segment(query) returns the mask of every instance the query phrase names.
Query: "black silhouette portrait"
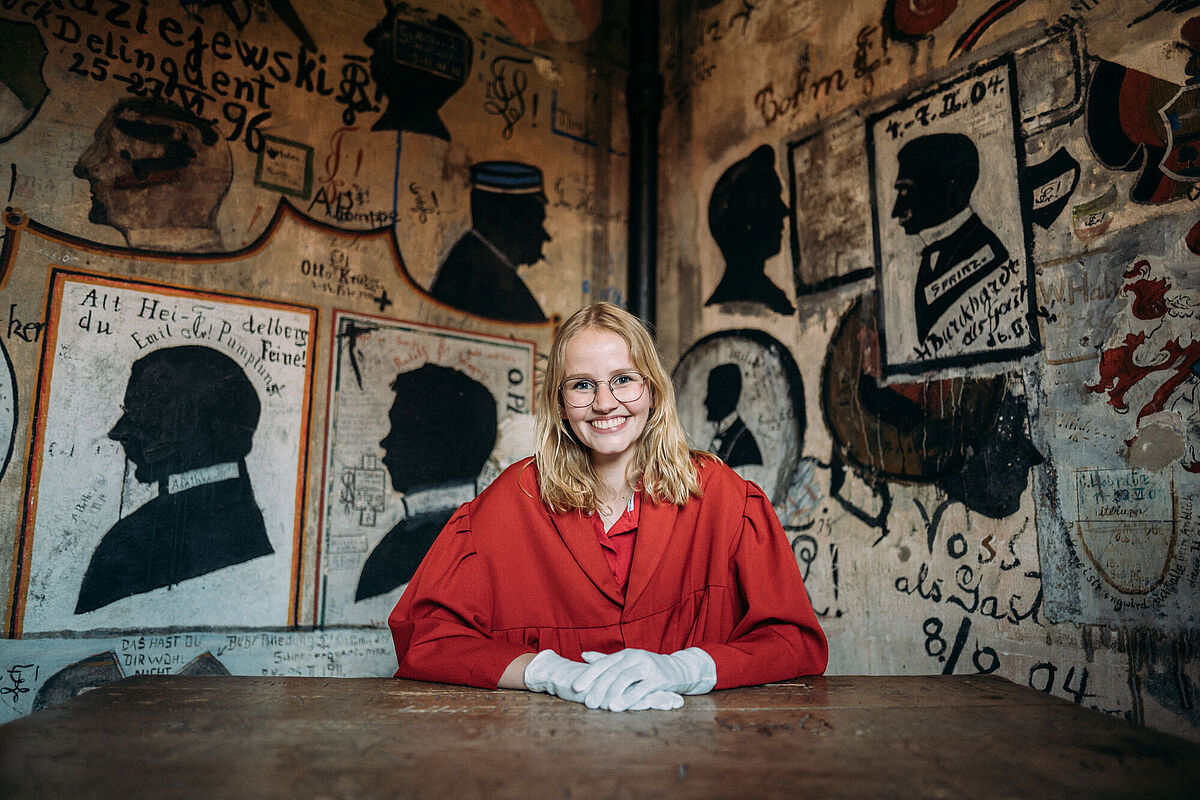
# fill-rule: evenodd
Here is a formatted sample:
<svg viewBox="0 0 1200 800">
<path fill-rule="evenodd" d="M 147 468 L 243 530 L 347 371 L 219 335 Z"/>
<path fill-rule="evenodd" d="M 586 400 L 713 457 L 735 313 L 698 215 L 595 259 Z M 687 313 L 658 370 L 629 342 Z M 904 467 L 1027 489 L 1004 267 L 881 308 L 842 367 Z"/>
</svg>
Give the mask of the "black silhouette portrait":
<svg viewBox="0 0 1200 800">
<path fill-rule="evenodd" d="M 781 199 L 782 184 L 776 171 L 774 151 L 764 144 L 725 171 L 714 186 L 708 208 L 709 228 L 725 260 L 725 273 L 705 305 L 712 305 L 733 302 L 750 302 L 763 304 L 776 313 L 793 314 L 794 308 L 787 295 L 765 275 L 765 260 L 781 252 L 783 223 L 789 209 Z"/>
<path fill-rule="evenodd" d="M 101 539 L 83 577 L 75 614 L 86 613 L 121 599 L 217 571 L 273 552 L 244 464 L 260 417 L 260 400 L 238 363 L 216 350 L 199 346 L 182 346 L 153 351 L 133 363 L 124 398 L 123 413 L 107 435 L 122 445 L 140 483 L 157 484 L 159 495 L 118 521 Z"/>
<path fill-rule="evenodd" d="M 0 142 L 7 141 L 21 132 L 36 115 L 49 92 L 41 71 L 48 53 L 37 25 L 0 19 L 0 41 L 5 43 L 0 49 Z"/>
<path fill-rule="evenodd" d="M 716 431 L 709 448 L 730 467 L 762 464 L 763 460 L 755 438 L 738 413 L 737 409 L 742 389 L 742 374 L 738 364 L 726 363 L 715 367 L 709 372 L 707 393 L 704 400 L 708 421 L 714 424 Z"/>
<path fill-rule="evenodd" d="M 918 339 L 924 341 L 939 319 L 968 291 L 995 269 L 1008 261 L 1009 253 L 997 236 L 971 209 L 970 202 L 979 174 L 979 158 L 976 146 L 967 136 L 956 133 L 941 133 L 916 138 L 903 145 L 898 154 L 898 173 L 895 185 L 896 199 L 891 216 L 897 219 L 907 235 L 920 236 L 924 245 L 914 287 L 914 308 Z"/>
<path fill-rule="evenodd" d="M 432 15 L 403 3 L 398 4 L 388 0 L 386 17 L 366 35 L 364 42 L 372 49 L 370 68 L 376 87 L 376 100 L 386 98 L 387 106 L 371 129 L 406 131 L 429 135 L 449 142 L 451 136 L 437 113 L 443 104 L 463 86 L 470 72 L 473 50 L 472 42 L 460 26 L 444 15 Z"/>
<path fill-rule="evenodd" d="M 458 505 L 474 497 L 476 480 L 495 447 L 498 423 L 495 398 L 483 384 L 452 368 L 427 363 L 416 370 L 400 373 L 391 385 L 396 397 L 389 413 L 390 432 L 379 442 L 385 453 L 382 461 L 390 476 L 392 487 L 403 494 L 406 516 L 389 531 L 369 555 L 360 574 L 355 602 L 384 594 L 408 582 L 428 550 Z"/>
<path fill-rule="evenodd" d="M 540 305 L 518 275 L 519 265 L 531 265 L 541 260 L 543 247 L 550 238 L 545 230 L 546 204 L 541 169 L 516 162 L 482 162 L 471 167 L 471 196 L 472 228 L 455 244 L 440 267 L 429 290 L 433 297 L 463 311 L 493 319 L 516 322 L 543 322 L 546 318 Z"/>
<path fill-rule="evenodd" d="M 937 482 L 950 498 L 963 503 L 968 508 L 990 518 L 1000 519 L 1015 513 L 1019 508 L 1021 497 L 1027 487 L 1030 469 L 1044 460 L 1025 431 L 1027 408 L 1024 399 L 1007 393 L 1001 403 L 993 424 L 981 427 L 964 452 L 962 462 L 944 473 Z"/>
<path fill-rule="evenodd" d="M 83 152 L 74 168 L 75 176 L 89 181 L 92 198 L 89 221 L 118 229 L 130 246 L 170 251 L 213 251 L 223 249 L 215 218 L 232 181 L 232 158 L 228 143 L 211 121 L 202 119 L 184 108 L 156 99 L 126 98 L 117 103 L 96 129 L 92 144 Z"/>
</svg>

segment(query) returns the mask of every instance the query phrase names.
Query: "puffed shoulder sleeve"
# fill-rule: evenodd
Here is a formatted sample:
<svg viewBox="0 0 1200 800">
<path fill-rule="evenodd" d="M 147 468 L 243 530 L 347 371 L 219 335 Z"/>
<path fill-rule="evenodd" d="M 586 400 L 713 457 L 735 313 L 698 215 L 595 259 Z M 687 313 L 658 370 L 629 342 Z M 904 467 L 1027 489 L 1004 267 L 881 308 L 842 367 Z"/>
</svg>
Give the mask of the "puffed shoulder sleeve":
<svg viewBox="0 0 1200 800">
<path fill-rule="evenodd" d="M 768 499 L 756 485 L 747 482 L 746 503 L 741 522 L 742 528 L 734 544 L 730 560 L 743 612 L 727 642 L 702 644 L 716 662 L 718 679 L 715 689 L 754 685 L 824 673 L 828 659 L 828 645 L 805 589 L 796 559 L 777 516 Z"/>
<path fill-rule="evenodd" d="M 389 618 L 399 667 L 394 677 L 467 685 L 495 689 L 505 668 L 518 656 L 534 651 L 526 646 L 496 641 L 490 637 L 492 612 L 493 580 L 484 558 L 476 552 L 470 522 L 470 504 L 465 504 L 451 517 L 422 562 Z"/>
</svg>

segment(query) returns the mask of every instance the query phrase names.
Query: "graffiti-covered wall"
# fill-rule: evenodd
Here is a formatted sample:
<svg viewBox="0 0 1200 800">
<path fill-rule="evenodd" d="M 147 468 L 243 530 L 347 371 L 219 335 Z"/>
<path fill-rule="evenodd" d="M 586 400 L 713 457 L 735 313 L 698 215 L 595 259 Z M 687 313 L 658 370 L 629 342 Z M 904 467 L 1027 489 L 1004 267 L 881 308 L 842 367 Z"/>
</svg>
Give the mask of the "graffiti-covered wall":
<svg viewBox="0 0 1200 800">
<path fill-rule="evenodd" d="M 68 0 L 54 3 L 0 2 L 0 354 L 0 583 L 7 591 L 0 631 L 0 721 L 21 715 L 116 677 L 146 672 L 385 676 L 396 668 L 385 617 L 450 512 L 532 448 L 533 387 L 555 322 L 593 298 L 623 302 L 628 134 L 624 119 L 623 12 L 594 3 L 340 2 L 229 2 Z"/>
<path fill-rule="evenodd" d="M 0 353 L 0 573 L 7 579 L 0 651 L 0 720 L 21 715 L 111 679 L 142 672 L 385 676 L 395 664 L 383 619 L 450 511 L 531 448 L 533 388 L 555 321 L 592 299 L 623 301 L 627 175 L 622 3 L 346 1 L 229 2 L 66 0 L 54 3 L 0 2 Z M 693 445 L 715 452 L 772 496 L 830 641 L 832 673 L 992 673 L 1113 715 L 1200 739 L 1200 536 L 1195 517 L 1200 451 L 1198 339 L 1200 24 L 1194 3 L 1100 0 L 951 1 L 681 0 L 665 3 L 658 329 Z"/>
<path fill-rule="evenodd" d="M 1200 23 L 1195 3 L 1042 0 L 1038 2 L 863 0 L 834 4 L 802 0 L 692 0 L 670 4 L 666 18 L 662 290 L 678 300 L 660 310 L 661 343 L 677 360 L 676 379 L 689 388 L 683 410 L 696 445 L 715 450 L 772 494 L 831 642 L 831 673 L 992 673 L 1107 713 L 1199 738 L 1200 534 L 1194 510 L 1200 478 L 1200 235 L 1197 112 L 1200 107 Z"/>
</svg>

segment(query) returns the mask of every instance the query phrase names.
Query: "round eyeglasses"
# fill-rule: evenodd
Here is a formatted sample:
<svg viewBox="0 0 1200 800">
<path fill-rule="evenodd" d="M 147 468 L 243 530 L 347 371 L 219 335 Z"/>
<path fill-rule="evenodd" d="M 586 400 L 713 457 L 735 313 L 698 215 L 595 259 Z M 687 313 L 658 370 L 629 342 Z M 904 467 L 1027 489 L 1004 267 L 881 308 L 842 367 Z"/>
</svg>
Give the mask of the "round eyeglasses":
<svg viewBox="0 0 1200 800">
<path fill-rule="evenodd" d="M 614 398 L 620 403 L 629 403 L 637 401 L 645 391 L 646 378 L 638 372 L 632 371 L 617 374 L 606 380 L 597 381 L 590 378 L 576 378 L 566 381 L 561 387 L 561 394 L 564 402 L 573 407 L 580 408 L 589 406 L 593 403 L 600 384 L 606 384 Z"/>
</svg>

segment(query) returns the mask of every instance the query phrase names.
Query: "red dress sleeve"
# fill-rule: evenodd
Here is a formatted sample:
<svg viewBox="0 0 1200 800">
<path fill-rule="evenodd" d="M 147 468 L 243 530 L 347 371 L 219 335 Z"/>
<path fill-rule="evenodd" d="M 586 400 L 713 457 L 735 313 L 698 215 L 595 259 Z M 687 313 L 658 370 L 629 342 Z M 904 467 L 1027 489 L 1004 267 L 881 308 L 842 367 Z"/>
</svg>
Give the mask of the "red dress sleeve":
<svg viewBox="0 0 1200 800">
<path fill-rule="evenodd" d="M 775 512 L 768 499 L 757 486 L 748 482 L 741 530 L 733 544 L 730 559 L 731 578 L 737 588 L 743 612 L 726 642 L 700 642 L 700 646 L 712 656 L 717 666 L 717 689 L 761 684 L 823 673 L 828 663 L 828 645 L 803 584 L 795 556 Z"/>
<path fill-rule="evenodd" d="M 493 583 L 489 568 L 475 550 L 468 506 L 464 505 L 450 519 L 424 559 L 388 620 L 398 657 L 398 669 L 394 677 L 467 685 L 483 688 L 496 688 L 504 669 L 518 656 L 536 651 L 524 645 L 502 642 L 490 638 L 492 613 Z"/>
</svg>

